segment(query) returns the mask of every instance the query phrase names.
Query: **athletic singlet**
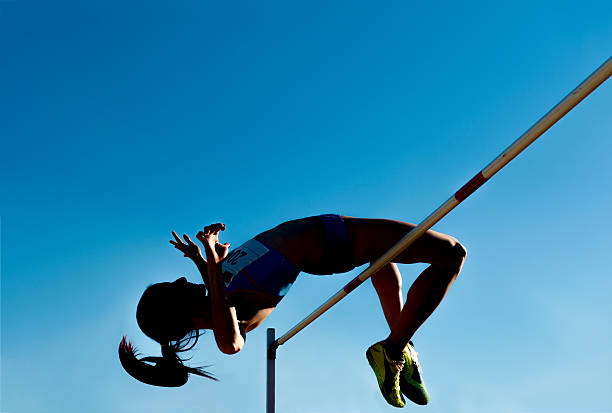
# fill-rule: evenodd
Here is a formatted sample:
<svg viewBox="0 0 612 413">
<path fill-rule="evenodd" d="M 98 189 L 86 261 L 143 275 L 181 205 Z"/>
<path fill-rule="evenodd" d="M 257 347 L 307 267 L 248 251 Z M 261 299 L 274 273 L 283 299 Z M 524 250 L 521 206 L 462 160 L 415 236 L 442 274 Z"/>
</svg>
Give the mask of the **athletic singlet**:
<svg viewBox="0 0 612 413">
<path fill-rule="evenodd" d="M 274 298 L 276 302 L 283 298 L 292 285 L 300 271 L 287 259 L 276 250 L 255 239 L 251 239 L 239 247 L 231 251 L 223 261 L 221 266 L 228 293 L 235 291 L 255 291 Z"/>
</svg>

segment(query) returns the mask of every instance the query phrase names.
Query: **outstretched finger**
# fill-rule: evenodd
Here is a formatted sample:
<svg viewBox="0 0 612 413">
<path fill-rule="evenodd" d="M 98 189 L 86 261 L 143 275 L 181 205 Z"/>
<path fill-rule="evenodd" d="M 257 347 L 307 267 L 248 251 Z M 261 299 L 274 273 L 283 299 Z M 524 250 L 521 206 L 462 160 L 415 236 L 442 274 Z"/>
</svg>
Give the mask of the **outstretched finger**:
<svg viewBox="0 0 612 413">
<path fill-rule="evenodd" d="M 193 244 L 192 240 L 191 240 L 187 234 L 183 234 L 183 237 L 187 243 L 188 244 Z"/>
<path fill-rule="evenodd" d="M 177 242 L 172 240 L 168 241 L 178 250 L 182 252 L 184 252 L 187 246 L 183 243 L 181 242 Z"/>
<path fill-rule="evenodd" d="M 172 231 L 172 235 L 173 235 L 175 239 L 178 244 L 182 244 L 182 243 L 181 239 L 180 239 L 175 231 Z"/>
</svg>

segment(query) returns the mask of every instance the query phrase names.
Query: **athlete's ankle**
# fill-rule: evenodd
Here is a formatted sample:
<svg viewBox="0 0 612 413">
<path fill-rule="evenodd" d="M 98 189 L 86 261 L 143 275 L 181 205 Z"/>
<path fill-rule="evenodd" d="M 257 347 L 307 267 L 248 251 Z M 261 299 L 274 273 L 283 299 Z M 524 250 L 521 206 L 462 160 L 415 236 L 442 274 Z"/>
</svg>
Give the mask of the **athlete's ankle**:
<svg viewBox="0 0 612 413">
<path fill-rule="evenodd" d="M 383 341 L 383 345 L 386 349 L 387 353 L 392 360 L 403 360 L 403 350 L 405 346 L 401 346 L 401 344 L 399 345 L 388 338 L 387 339 Z"/>
</svg>

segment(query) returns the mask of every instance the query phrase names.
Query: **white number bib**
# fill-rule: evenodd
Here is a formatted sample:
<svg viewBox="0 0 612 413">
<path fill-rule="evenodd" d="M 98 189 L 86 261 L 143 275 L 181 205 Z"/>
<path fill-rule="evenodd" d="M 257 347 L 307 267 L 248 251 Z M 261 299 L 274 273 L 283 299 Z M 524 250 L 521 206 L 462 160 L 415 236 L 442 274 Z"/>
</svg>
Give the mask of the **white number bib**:
<svg viewBox="0 0 612 413">
<path fill-rule="evenodd" d="M 268 252 L 268 248 L 261 243 L 254 239 L 251 239 L 237 248 L 231 251 L 221 264 L 222 272 L 231 274 L 231 276 L 225 275 L 226 284 L 229 284 L 232 278 L 247 266 L 257 260 Z"/>
</svg>

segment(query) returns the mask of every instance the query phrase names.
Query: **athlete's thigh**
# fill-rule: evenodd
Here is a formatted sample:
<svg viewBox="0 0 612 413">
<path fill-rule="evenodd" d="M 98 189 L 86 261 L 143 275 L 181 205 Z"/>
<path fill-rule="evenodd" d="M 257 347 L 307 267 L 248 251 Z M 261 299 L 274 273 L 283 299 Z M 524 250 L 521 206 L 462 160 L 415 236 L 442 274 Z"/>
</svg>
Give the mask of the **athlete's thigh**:
<svg viewBox="0 0 612 413">
<path fill-rule="evenodd" d="M 391 248 L 409 232 L 415 228 L 414 224 L 395 220 L 343 217 L 354 248 L 356 265 L 361 265 L 376 260 Z M 450 248 L 456 244 L 457 240 L 451 236 L 430 230 L 420 237 L 403 252 L 398 255 L 393 261 L 399 263 L 428 263 L 432 264 L 443 263 Z"/>
</svg>

